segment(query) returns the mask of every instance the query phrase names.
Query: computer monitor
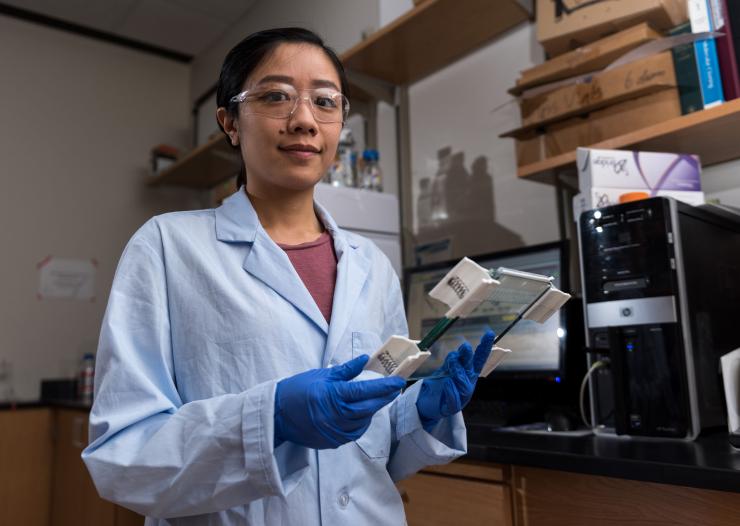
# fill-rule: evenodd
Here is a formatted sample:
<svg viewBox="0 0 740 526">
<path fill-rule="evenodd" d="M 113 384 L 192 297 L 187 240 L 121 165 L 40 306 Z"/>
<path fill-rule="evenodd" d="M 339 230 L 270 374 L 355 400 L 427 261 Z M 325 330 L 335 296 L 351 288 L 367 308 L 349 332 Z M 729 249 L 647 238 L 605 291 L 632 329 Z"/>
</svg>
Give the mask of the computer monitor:
<svg viewBox="0 0 740 526">
<path fill-rule="evenodd" d="M 539 421 L 554 410 L 576 414 L 579 386 L 584 373 L 582 309 L 578 298 L 572 298 L 544 324 L 523 319 L 504 336 L 498 345 L 513 351 L 487 378 L 479 379 L 473 399 L 466 409 L 466 422 L 502 425 Z M 570 291 L 568 258 L 569 250 L 567 240 L 470 257 L 479 264 L 487 268 L 505 267 L 552 276 L 557 287 L 566 292 Z M 405 272 L 404 286 L 410 337 L 419 339 L 448 308 L 430 297 L 426 294 L 459 260 L 455 260 L 409 269 Z M 464 339 L 475 346 L 490 323 L 486 316 L 475 316 L 457 320 L 437 344 L 456 348 Z"/>
<path fill-rule="evenodd" d="M 492 377 L 502 377 L 511 376 L 548 379 L 555 382 L 561 381 L 564 372 L 565 333 L 564 314 L 559 311 L 543 324 L 528 320 L 521 320 L 502 338 L 498 345 L 513 351 L 492 373 Z M 459 260 L 455 260 L 407 270 L 405 278 L 406 298 L 410 337 L 418 340 L 430 330 L 447 309 L 446 305 L 428 296 L 429 292 Z M 567 249 L 562 241 L 480 256 L 470 258 L 485 268 L 505 267 L 550 276 L 557 287 L 567 291 Z M 474 345 L 489 326 L 499 326 L 501 314 L 489 311 L 458 320 L 435 344 L 446 351 L 453 350 L 466 340 Z"/>
</svg>

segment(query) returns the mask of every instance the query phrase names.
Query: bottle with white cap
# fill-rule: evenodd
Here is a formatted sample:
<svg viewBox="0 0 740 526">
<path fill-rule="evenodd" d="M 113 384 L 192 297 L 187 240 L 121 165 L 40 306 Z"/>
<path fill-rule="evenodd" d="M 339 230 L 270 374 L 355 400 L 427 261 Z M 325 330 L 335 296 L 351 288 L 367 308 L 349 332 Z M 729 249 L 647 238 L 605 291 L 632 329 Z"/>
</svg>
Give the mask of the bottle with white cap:
<svg viewBox="0 0 740 526">
<path fill-rule="evenodd" d="M 95 356 L 91 353 L 86 353 L 83 357 L 80 370 L 79 387 L 79 397 L 82 402 L 87 404 L 91 404 L 93 400 L 95 361 Z"/>
</svg>

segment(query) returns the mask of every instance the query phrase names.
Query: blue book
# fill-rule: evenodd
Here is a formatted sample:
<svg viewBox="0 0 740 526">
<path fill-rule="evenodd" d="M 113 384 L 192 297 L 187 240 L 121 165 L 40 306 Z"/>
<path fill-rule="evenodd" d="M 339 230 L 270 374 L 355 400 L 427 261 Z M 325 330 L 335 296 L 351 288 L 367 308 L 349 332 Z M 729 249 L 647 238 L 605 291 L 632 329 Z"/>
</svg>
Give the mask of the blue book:
<svg viewBox="0 0 740 526">
<path fill-rule="evenodd" d="M 704 109 L 724 103 L 724 97 L 715 39 L 711 38 L 703 40 L 695 41 L 694 46 Z M 714 22 L 712 18 L 709 0 L 689 0 L 689 11 L 692 33 L 710 32 L 714 30 Z"/>
</svg>

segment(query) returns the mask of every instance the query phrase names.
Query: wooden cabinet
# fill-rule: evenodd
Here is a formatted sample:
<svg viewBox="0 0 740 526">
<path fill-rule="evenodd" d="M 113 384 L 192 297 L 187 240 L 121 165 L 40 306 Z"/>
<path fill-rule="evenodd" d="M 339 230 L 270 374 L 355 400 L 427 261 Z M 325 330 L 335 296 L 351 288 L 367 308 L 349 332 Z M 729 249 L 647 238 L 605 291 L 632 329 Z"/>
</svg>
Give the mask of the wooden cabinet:
<svg viewBox="0 0 740 526">
<path fill-rule="evenodd" d="M 100 499 L 80 455 L 87 443 L 88 413 L 81 411 L 63 409 L 55 411 L 54 420 L 55 433 L 53 473 L 52 506 L 53 526 L 113 526 L 115 513 L 113 504 Z"/>
<path fill-rule="evenodd" d="M 51 472 L 49 468 L 52 462 L 52 412 L 48 408 L 11 410 L 0 411 L 0 525 L 48 526 L 50 517 L 49 503 L 51 488 Z"/>
<path fill-rule="evenodd" d="M 144 517 L 132 511 L 121 507 L 116 505 L 115 510 L 115 526 L 143 526 L 145 520 Z"/>
<path fill-rule="evenodd" d="M 526 467 L 458 462 L 425 470 L 398 485 L 404 501 L 409 526 L 424 525 L 434 526 L 441 525 L 574 526 L 584 525 L 615 526 L 626 524 L 632 526 L 735 526 L 740 523 L 740 493 L 710 490 Z"/>
<path fill-rule="evenodd" d="M 492 526 L 512 526 L 511 499 L 510 488 L 506 480 L 507 469 L 493 465 L 487 466 L 456 462 L 446 466 L 440 466 L 428 469 L 398 484 L 404 503 L 409 526 L 441 526 L 445 525 L 468 526 L 484 524 Z"/>
<path fill-rule="evenodd" d="M 54 449 L 52 475 L 51 526 L 124 526 L 143 525 L 144 518 L 130 511 L 126 510 L 100 498 L 80 455 L 87 443 L 88 429 L 88 413 L 83 411 L 59 409 L 54 412 Z"/>
<path fill-rule="evenodd" d="M 512 467 L 512 483 L 516 521 L 517 525 L 564 526 L 595 524 L 602 526 L 614 526 L 626 524 L 633 526 L 734 526 L 740 523 L 740 493 L 718 491 L 563 472 L 536 468 Z"/>
</svg>

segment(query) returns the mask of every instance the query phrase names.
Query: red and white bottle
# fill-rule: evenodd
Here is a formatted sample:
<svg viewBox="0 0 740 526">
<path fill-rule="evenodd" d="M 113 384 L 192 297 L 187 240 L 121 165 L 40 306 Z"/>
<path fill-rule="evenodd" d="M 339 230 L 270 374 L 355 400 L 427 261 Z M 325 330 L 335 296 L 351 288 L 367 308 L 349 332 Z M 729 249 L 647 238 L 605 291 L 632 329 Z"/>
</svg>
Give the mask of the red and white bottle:
<svg viewBox="0 0 740 526">
<path fill-rule="evenodd" d="M 84 403 L 91 404 L 93 400 L 94 384 L 95 358 L 92 353 L 86 353 L 83 357 L 80 371 L 79 386 L 79 390 L 80 400 Z"/>
</svg>

